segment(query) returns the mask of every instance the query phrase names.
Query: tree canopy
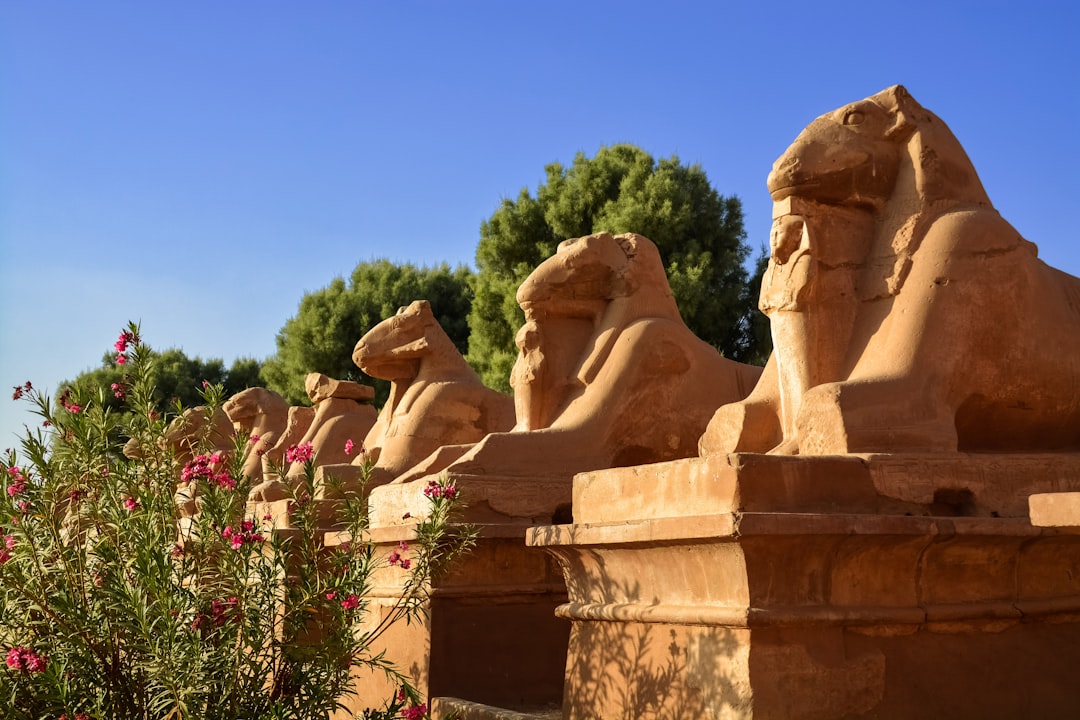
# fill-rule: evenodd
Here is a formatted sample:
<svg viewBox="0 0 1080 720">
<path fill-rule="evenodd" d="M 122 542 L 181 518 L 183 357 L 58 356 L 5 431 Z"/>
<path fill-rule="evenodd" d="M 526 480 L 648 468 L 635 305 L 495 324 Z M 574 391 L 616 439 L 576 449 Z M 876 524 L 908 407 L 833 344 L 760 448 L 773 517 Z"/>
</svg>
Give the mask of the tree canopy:
<svg viewBox="0 0 1080 720">
<path fill-rule="evenodd" d="M 763 322 L 743 264 L 749 256 L 739 198 L 718 195 L 699 165 L 684 165 L 675 156 L 658 161 L 637 146 L 622 144 L 601 148 L 592 159 L 579 152 L 568 169 L 556 162 L 546 166 L 547 182 L 540 185 L 535 198 L 524 187 L 516 200 L 507 199 L 483 225 L 477 251 L 468 358 L 488 386 L 506 390 L 516 351 L 512 338 L 525 319 L 515 300 L 516 288 L 540 262 L 553 254 L 560 241 L 597 232 L 637 232 L 657 244 L 681 315 L 691 330 L 731 359 L 760 362 L 768 353 L 767 333 L 760 333 Z"/>
<path fill-rule="evenodd" d="M 180 349 L 173 348 L 155 352 L 152 372 L 157 390 L 156 398 L 158 411 L 164 413 L 173 412 L 178 400 L 186 409 L 202 403 L 201 391 L 203 381 L 224 386 L 226 398 L 247 388 L 260 386 L 260 362 L 251 358 L 237 358 L 227 370 L 222 359 L 216 358 L 205 360 L 199 357 L 189 357 Z M 123 407 L 123 401 L 114 394 L 113 384 L 123 386 L 126 368 L 116 364 L 116 351 L 105 352 L 99 367 L 81 373 L 73 380 L 60 385 L 70 388 L 79 396 L 98 397 L 99 390 L 104 393 L 104 406 L 117 411 Z"/>
<path fill-rule="evenodd" d="M 389 382 L 368 377 L 352 361 L 352 351 L 358 340 L 373 326 L 397 312 L 399 308 L 416 300 L 428 300 L 438 321 L 460 351 L 465 352 L 468 339 L 467 317 L 471 306 L 470 270 L 462 265 L 452 270 L 446 263 L 433 268 L 394 264 L 385 259 L 358 263 L 347 283 L 339 276 L 328 287 L 307 294 L 302 298 L 297 314 L 286 322 L 276 338 L 277 352 L 263 363 L 262 377 L 267 387 L 279 393 L 292 405 L 309 404 L 303 382 L 308 373 L 319 372 L 338 379 L 350 379 L 374 385 L 376 389 L 375 403 L 380 406 L 389 394 Z"/>
</svg>

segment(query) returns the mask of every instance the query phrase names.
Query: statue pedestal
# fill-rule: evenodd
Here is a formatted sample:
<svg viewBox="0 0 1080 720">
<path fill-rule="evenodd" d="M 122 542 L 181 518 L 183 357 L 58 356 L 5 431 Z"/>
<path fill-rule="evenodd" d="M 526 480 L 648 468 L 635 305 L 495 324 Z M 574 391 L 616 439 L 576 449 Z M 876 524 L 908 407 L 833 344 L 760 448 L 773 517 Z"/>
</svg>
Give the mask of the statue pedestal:
<svg viewBox="0 0 1080 720">
<path fill-rule="evenodd" d="M 506 708 L 557 707 L 561 699 L 569 627 L 554 611 L 568 600 L 562 575 L 552 557 L 525 545 L 524 538 L 530 524 L 550 522 L 556 507 L 569 503 L 571 481 L 502 479 L 451 476 L 466 503 L 462 519 L 480 530 L 475 548 L 456 562 L 431 588 L 426 622 L 397 623 L 372 646 L 373 654 L 385 650 L 387 659 L 412 679 L 422 696 L 451 695 Z M 373 490 L 369 499 L 370 539 L 376 543 L 381 561 L 397 548 L 400 541 L 412 542 L 415 522 L 431 507 L 423 492 L 427 478 L 410 483 L 386 485 Z M 382 562 L 374 577 L 370 621 L 373 628 L 391 611 L 407 572 Z M 380 673 L 357 675 L 358 703 L 353 712 L 384 701 L 396 690 Z M 327 545 L 341 540 L 328 533 Z"/>
<path fill-rule="evenodd" d="M 1075 717 L 1080 705 L 1080 685 L 1073 676 L 1080 661 L 1080 535 L 1075 528 L 1035 528 L 1027 518 L 1029 495 L 1080 490 L 1080 455 L 989 455 L 795 457 L 730 455 L 586 473 L 574 480 L 574 524 L 532 528 L 526 541 L 559 559 L 570 598 L 556 613 L 571 622 L 563 708 L 564 718 L 958 718 Z"/>
</svg>

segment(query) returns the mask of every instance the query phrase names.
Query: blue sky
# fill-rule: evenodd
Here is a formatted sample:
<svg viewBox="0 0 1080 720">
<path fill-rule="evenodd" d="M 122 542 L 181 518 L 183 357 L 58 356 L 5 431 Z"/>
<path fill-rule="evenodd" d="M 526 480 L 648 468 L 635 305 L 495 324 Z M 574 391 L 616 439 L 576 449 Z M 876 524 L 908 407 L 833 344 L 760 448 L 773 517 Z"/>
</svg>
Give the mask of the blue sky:
<svg viewBox="0 0 1080 720">
<path fill-rule="evenodd" d="M 368 259 L 472 265 L 480 224 L 506 198 L 541 182 L 544 165 L 622 141 L 702 166 L 720 193 L 742 198 L 751 246 L 767 245 L 771 203 L 764 182 L 772 163 L 810 119 L 898 82 L 949 124 L 970 155 L 996 208 L 1055 266 L 1080 275 L 1080 240 L 1070 214 L 1080 193 L 1078 6 L 1072 3 L 666 2 L 374 2 L 4 2 L 0 16 L 0 388 L 29 380 L 49 390 L 98 363 L 128 319 L 141 320 L 148 343 L 206 357 L 268 356 L 275 336 L 303 296 Z M 6 395 L 0 398 L 0 448 L 7 447 L 28 415 Z"/>
</svg>

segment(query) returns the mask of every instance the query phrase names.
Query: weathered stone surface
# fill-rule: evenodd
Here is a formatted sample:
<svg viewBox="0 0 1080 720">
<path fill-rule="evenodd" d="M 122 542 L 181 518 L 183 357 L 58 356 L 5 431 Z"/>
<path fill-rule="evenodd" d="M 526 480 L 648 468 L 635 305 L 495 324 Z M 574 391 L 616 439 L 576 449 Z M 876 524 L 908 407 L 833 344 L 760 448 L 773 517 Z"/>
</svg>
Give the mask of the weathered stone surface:
<svg viewBox="0 0 1080 720">
<path fill-rule="evenodd" d="M 249 453 L 244 463 L 243 472 L 245 476 L 261 482 L 263 473 L 263 455 L 258 450 L 273 447 L 288 427 L 289 419 L 289 406 L 279 394 L 265 388 L 248 388 L 234 395 L 223 404 L 222 408 L 233 424 L 234 429 L 242 436 L 259 439 L 251 442 Z"/>
<path fill-rule="evenodd" d="M 520 287 L 517 296 L 528 321 L 518 337 L 521 353 L 513 374 L 517 423 L 514 431 L 489 434 L 473 446 L 441 451 L 437 462 L 430 458 L 424 464 L 428 476 L 445 471 L 473 502 L 470 513 L 501 507 L 496 513 L 529 513 L 506 518 L 551 518 L 566 502 L 574 472 L 670 460 L 696 454 L 698 438 L 718 405 L 745 397 L 762 370 L 725 359 L 716 350 L 693 335 L 680 318 L 655 244 L 640 235 L 599 234 L 563 242 L 555 255 L 540 265 Z M 427 478 L 410 473 L 396 481 L 418 483 L 407 494 L 420 499 Z M 401 491 L 385 486 L 373 492 L 403 496 Z M 541 500 L 534 491 L 542 488 L 551 495 Z M 410 510 L 424 512 L 426 502 Z"/>
<path fill-rule="evenodd" d="M 206 406 L 198 406 L 188 409 L 172 421 L 166 429 L 164 439 L 166 446 L 172 450 L 181 466 L 199 454 L 207 454 L 220 453 L 223 458 L 229 458 L 233 449 L 233 427 L 228 417 L 220 408 L 211 413 Z M 197 498 L 201 491 L 196 481 L 188 484 L 178 483 L 174 499 L 183 517 L 189 517 L 197 513 Z M 125 445 L 125 455 L 130 451 Z"/>
<path fill-rule="evenodd" d="M 374 388 L 354 382 L 335 379 L 320 373 L 309 373 L 305 379 L 305 389 L 313 404 L 316 405 L 322 401 L 330 398 L 349 399 L 361 401 L 368 401 L 374 399 Z"/>
<path fill-rule="evenodd" d="M 443 446 L 475 443 L 490 433 L 509 430 L 514 424 L 513 399 L 484 386 L 436 320 L 427 301 L 416 301 L 377 325 L 362 337 L 355 347 L 353 361 L 368 375 L 391 381 L 391 393 L 376 422 L 363 441 L 370 462 L 374 462 L 369 487 L 381 485 L 401 475 Z M 354 465 L 366 460 L 358 454 Z"/>
<path fill-rule="evenodd" d="M 558 557 L 570 598 L 557 612 L 571 623 L 563 717 L 742 718 L 1071 717 L 1080 703 L 1080 690 L 1067 677 L 1080 652 L 1080 534 L 1033 527 L 1026 518 L 1027 487 L 1080 491 L 1080 455 L 799 458 L 755 455 L 707 458 L 582 474 L 575 482 L 575 524 L 532 528 L 526 541 Z"/>
<path fill-rule="evenodd" d="M 1053 492 L 1032 494 L 1029 498 L 1029 511 L 1032 524 L 1036 526 L 1047 527 L 1065 527 L 1080 528 L 1080 492 Z"/>
<path fill-rule="evenodd" d="M 1080 448 L 1080 381 L 1073 358 L 1080 352 L 1080 280 L 1042 264 L 1033 244 L 1023 239 L 993 208 L 967 155 L 944 123 L 897 86 L 827 114 L 810 124 L 775 164 L 767 182 L 775 204 L 769 268 L 763 281 L 760 307 L 770 316 L 775 352 L 751 397 L 720 408 L 700 442 L 702 455 L 737 451 L 812 454 L 867 452 L 1074 450 Z"/>
<path fill-rule="evenodd" d="M 553 559 L 522 544 L 524 527 L 481 527 L 478 546 L 432 583 L 425 619 L 407 624 L 400 621 L 379 637 L 375 652 L 386 650 L 386 657 L 411 678 L 423 697 L 457 693 L 477 702 L 518 709 L 558 704 L 563 684 L 562 670 L 569 627 L 555 616 L 555 608 L 566 601 L 566 590 Z M 387 555 L 415 537 L 411 527 L 372 530 L 371 540 L 377 544 L 377 570 L 372 579 L 369 612 L 370 629 L 374 628 L 397 602 L 408 573 L 384 562 Z M 380 704 L 398 689 L 380 672 L 357 673 L 355 688 L 360 692 L 348 708 L 350 714 Z M 327 536 L 327 544 L 351 540 L 346 535 Z"/>
</svg>

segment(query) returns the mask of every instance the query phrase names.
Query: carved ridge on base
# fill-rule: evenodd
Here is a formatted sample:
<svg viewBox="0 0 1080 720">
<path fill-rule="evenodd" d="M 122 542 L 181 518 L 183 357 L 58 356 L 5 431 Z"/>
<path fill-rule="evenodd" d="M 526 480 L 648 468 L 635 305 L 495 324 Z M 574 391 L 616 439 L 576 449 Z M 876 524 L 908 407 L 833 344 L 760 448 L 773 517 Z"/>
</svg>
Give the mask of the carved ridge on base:
<svg viewBox="0 0 1080 720">
<path fill-rule="evenodd" d="M 916 626 L 945 622 L 975 622 L 991 620 L 1006 620 L 1019 621 L 1031 617 L 1073 616 L 1080 612 L 1080 595 L 1041 601 L 937 604 L 913 607 L 863 606 L 834 607 L 830 606 L 777 606 L 766 608 L 708 607 L 688 605 L 625 603 L 592 603 L 570 602 L 556 607 L 556 616 L 567 620 L 628 622 L 754 628 L 770 627 L 835 625 L 841 626 L 910 625 Z"/>
</svg>

